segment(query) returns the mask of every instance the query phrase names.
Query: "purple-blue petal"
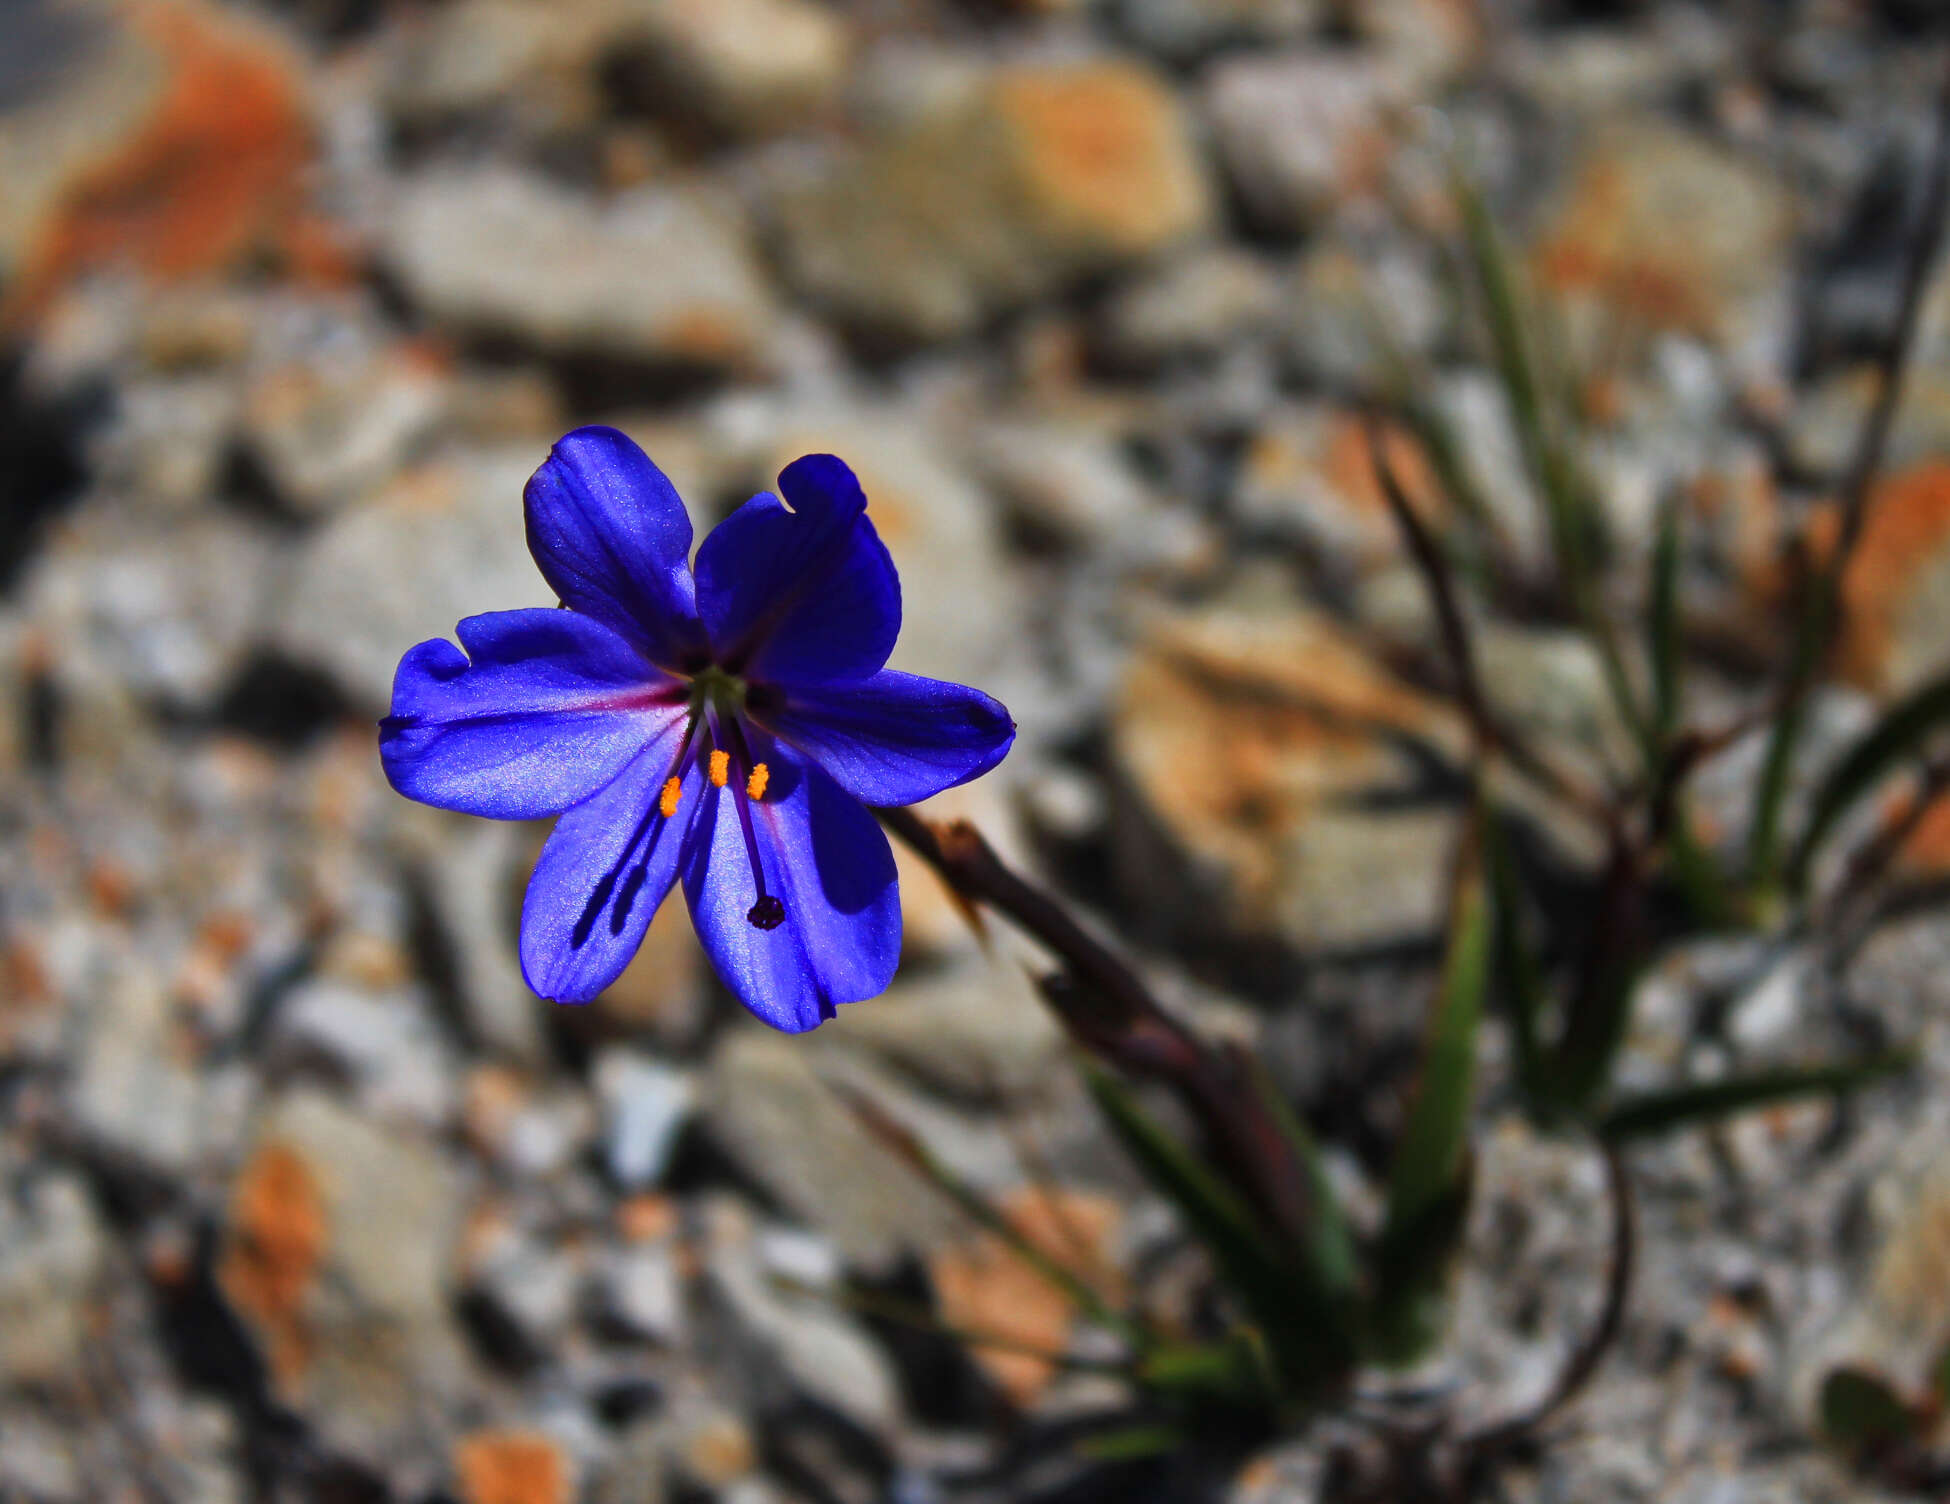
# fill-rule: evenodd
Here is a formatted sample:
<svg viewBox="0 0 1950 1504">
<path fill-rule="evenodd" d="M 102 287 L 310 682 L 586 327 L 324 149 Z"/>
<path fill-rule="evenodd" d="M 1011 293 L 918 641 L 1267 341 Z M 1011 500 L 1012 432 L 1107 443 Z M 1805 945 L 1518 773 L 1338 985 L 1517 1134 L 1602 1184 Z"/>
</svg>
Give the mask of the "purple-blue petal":
<svg viewBox="0 0 1950 1504">
<path fill-rule="evenodd" d="M 555 814 L 602 788 L 646 745 L 683 716 L 682 689 L 607 627 L 574 611 L 534 608 L 470 617 L 457 627 L 461 648 L 441 638 L 422 643 L 405 654 L 396 673 L 390 714 L 380 724 L 381 763 L 394 789 L 411 799 L 449 809 L 496 818 L 521 819 Z"/>
<path fill-rule="evenodd" d="M 694 760 L 687 771 L 676 815 L 664 818 L 658 802 L 682 733 L 679 727 L 648 748 L 604 789 L 564 814 L 545 843 L 526 890 L 520 924 L 520 957 L 524 977 L 537 995 L 562 1003 L 590 1002 L 617 978 L 638 950 L 652 918 L 679 875 L 686 833 L 698 814 L 705 781 Z"/>
<path fill-rule="evenodd" d="M 833 1016 L 837 1005 L 872 998 L 887 989 L 899 957 L 901 922 L 895 866 L 886 838 L 871 814 L 822 772 L 760 735 L 753 750 L 770 768 L 767 796 L 752 807 L 754 832 L 768 892 L 783 902 L 785 920 L 770 931 L 757 928 L 746 918 L 757 896 L 732 787 L 708 790 L 682 878 L 699 940 L 727 986 L 759 1019 L 785 1032 L 804 1032 Z"/>
<path fill-rule="evenodd" d="M 791 463 L 779 477 L 785 500 L 761 492 L 725 519 L 705 538 L 697 556 L 696 603 L 718 662 L 759 682 L 814 684 L 869 677 L 884 665 L 898 635 L 901 617 L 900 585 L 891 559 L 865 514 L 866 499 L 850 468 L 832 455 L 807 455 Z"/>
<path fill-rule="evenodd" d="M 786 691 L 783 708 L 763 714 L 765 725 L 818 763 L 847 792 L 866 804 L 882 806 L 912 804 L 980 775 L 999 763 L 1013 742 L 1016 728 L 1006 709 L 994 699 L 970 687 L 884 669 L 866 680 L 820 686 L 800 686 Z"/>
<path fill-rule="evenodd" d="M 696 668 L 703 645 L 689 563 L 692 529 L 685 507 L 669 480 L 634 441 L 612 427 L 590 426 L 574 430 L 559 440 L 524 488 L 527 543 L 542 573 L 563 603 L 606 624 L 638 646 L 654 663 L 679 672 Z"/>
</svg>

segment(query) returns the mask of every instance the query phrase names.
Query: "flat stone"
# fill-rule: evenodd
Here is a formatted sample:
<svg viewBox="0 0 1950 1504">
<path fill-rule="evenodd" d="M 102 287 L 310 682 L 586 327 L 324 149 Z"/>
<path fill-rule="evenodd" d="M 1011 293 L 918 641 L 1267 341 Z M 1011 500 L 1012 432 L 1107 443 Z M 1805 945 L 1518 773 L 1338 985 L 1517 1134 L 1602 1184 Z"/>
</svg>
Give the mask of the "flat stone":
<svg viewBox="0 0 1950 1504">
<path fill-rule="evenodd" d="M 1109 303 L 1103 315 L 1104 341 L 1116 361 L 1141 368 L 1152 368 L 1173 360 L 1213 356 L 1240 336 L 1261 328 L 1277 311 L 1282 300 L 1277 278 L 1258 256 L 1229 245 L 1199 247 L 1128 282 Z"/>
<path fill-rule="evenodd" d="M 1357 795 L 1408 791 L 1417 780 L 1412 763 L 1395 743 L 1404 737 L 1451 757 L 1461 750 L 1460 729 L 1447 710 L 1392 679 L 1321 616 L 1270 606 L 1213 608 L 1155 622 L 1126 672 L 1113 712 L 1112 745 L 1122 798 L 1113 827 L 1131 897 L 1166 935 L 1208 939 L 1215 934 L 1277 936 L 1302 946 L 1357 945 L 1419 927 L 1430 915 L 1430 875 L 1405 865 L 1431 857 L 1447 812 L 1367 812 L 1334 808 Z M 1359 886 L 1334 866 L 1343 859 L 1371 878 Z"/>
<path fill-rule="evenodd" d="M 103 1148 L 165 1173 L 181 1175 L 191 1170 L 204 1146 L 202 1124 L 204 1101 L 202 1085 L 189 1053 L 189 1036 L 178 1027 L 162 977 L 131 962 L 98 982 L 97 1000 L 88 1018 L 70 1091 L 70 1106 L 78 1130 Z"/>
<path fill-rule="evenodd" d="M 22 588 L 32 621 L 56 645 L 61 682 L 78 698 L 132 693 L 185 707 L 206 707 L 227 687 L 258 638 L 280 551 L 273 531 L 243 518 L 215 513 L 173 517 L 105 500 L 72 513 L 52 533 Z"/>
<path fill-rule="evenodd" d="M 886 1267 L 906 1248 L 928 1245 L 951 1233 L 958 1220 L 939 1192 L 862 1128 L 845 1105 L 823 1084 L 803 1043 L 756 1028 L 734 1030 L 715 1054 L 701 1084 L 703 1111 L 712 1132 L 740 1164 L 788 1208 L 827 1235 L 848 1258 L 868 1266 Z"/>
<path fill-rule="evenodd" d="M 1063 1034 L 1021 970 L 1009 961 L 973 956 L 943 972 L 930 972 L 912 980 L 897 978 L 895 985 L 870 1006 L 845 1009 L 829 1028 L 838 1036 L 954 1094 L 977 1098 L 997 1092 L 1028 1093 L 1046 1084 L 1067 1058 Z"/>
<path fill-rule="evenodd" d="M 687 115 L 729 134 L 749 136 L 776 131 L 832 106 L 843 82 L 852 44 L 843 16 L 810 0 L 623 0 L 610 46 L 613 67 L 620 52 L 624 79 L 637 83 L 637 101 L 658 113 Z"/>
<path fill-rule="evenodd" d="M 0 1374 L 10 1386 L 56 1386 L 74 1379 L 92 1335 L 87 1312 L 107 1254 L 102 1232 L 85 1184 L 66 1173 L 39 1174 L 0 1200 Z"/>
<path fill-rule="evenodd" d="M 459 1182 L 442 1156 L 418 1134 L 373 1122 L 320 1092 L 300 1088 L 272 1101 L 254 1129 L 255 1154 L 276 1156 L 290 1167 L 285 1180 L 303 1188 L 272 1200 L 283 1245 L 296 1241 L 315 1250 L 291 1266 L 302 1272 L 283 1293 L 293 1330 L 303 1337 L 297 1360 L 285 1371 L 293 1399 L 335 1442 L 368 1455 L 386 1451 L 412 1433 L 418 1408 L 456 1392 L 463 1355 L 451 1318 L 449 1254 L 457 1227 Z M 243 1307 L 272 1347 L 288 1339 L 262 1305 Z"/>
<path fill-rule="evenodd" d="M 1380 187 L 1391 147 L 1387 115 L 1398 94 L 1380 63 L 1366 54 L 1298 47 L 1285 52 L 1221 59 L 1205 75 L 1201 86 L 1223 164 L 1253 220 L 1268 230 L 1288 234 L 1304 231 L 1347 201 L 1374 193 Z"/>
<path fill-rule="evenodd" d="M 162 282 L 218 272 L 287 229 L 298 205 L 299 176 L 311 155 L 312 139 L 301 69 L 294 55 L 270 28 L 215 4 L 142 2 L 126 8 L 84 7 L 71 20 L 81 43 L 65 58 L 57 87 L 34 91 L 4 116 L 0 147 L 0 279 L 8 287 L 0 317 L 8 322 L 39 317 L 63 288 L 89 272 L 132 269 Z"/>
<path fill-rule="evenodd" d="M 384 251 L 408 296 L 437 321 L 480 336 L 508 338 L 553 355 L 592 355 L 654 363 L 748 369 L 763 363 L 777 312 L 731 203 L 697 187 L 647 188 L 601 202 L 508 167 L 432 171 L 399 184 L 384 238 Z"/>
<path fill-rule="evenodd" d="M 387 479 L 447 414 L 453 393 L 443 363 L 425 350 L 397 348 L 316 352 L 307 358 L 268 370 L 253 378 L 241 414 L 243 443 L 284 505 L 303 515 L 329 511 Z"/>
<path fill-rule="evenodd" d="M 1311 545 L 1335 565 L 1365 574 L 1403 558 L 1404 546 L 1373 467 L 1365 422 L 1358 412 L 1315 406 L 1283 408 L 1252 439 L 1239 469 L 1232 507 L 1243 523 Z M 1442 495 L 1429 462 L 1418 443 L 1397 425 L 1384 429 L 1384 444 L 1391 469 L 1426 522 L 1441 516 Z"/>
<path fill-rule="evenodd" d="M 1115 14 L 1119 25 L 1141 45 L 1171 61 L 1184 63 L 1224 45 L 1290 40 L 1313 30 L 1319 23 L 1323 7 L 1318 0 L 1117 0 Z"/>
<path fill-rule="evenodd" d="M 307 539 L 271 623 L 271 640 L 293 659 L 327 670 L 362 709 L 381 715 L 389 703 L 394 670 L 407 647 L 432 637 L 451 635 L 459 619 L 482 612 L 555 603 L 527 552 L 521 520 L 522 488 L 548 451 L 537 445 L 506 449 L 455 452 L 404 472 L 377 494 L 347 509 Z"/>
<path fill-rule="evenodd" d="M 779 205 L 786 270 L 801 292 L 862 331 L 906 341 L 939 340 L 966 333 L 996 312 L 1048 295 L 1084 276 L 1143 259 L 1194 235 L 1211 221 L 1213 201 L 1176 99 L 1155 75 L 1128 63 L 1012 66 L 994 71 L 966 102 L 895 131 L 820 183 L 787 194 Z"/>
<path fill-rule="evenodd" d="M 1774 290 L 1789 271 L 1788 256 L 1795 224 L 1791 201 L 1779 175 L 1677 128 L 1640 121 L 1597 129 L 1581 150 L 1577 164 L 1555 197 L 1531 252 L 1543 285 L 1563 296 L 1593 300 L 1651 327 L 1725 336 L 1734 332 L 1742 302 Z"/>
</svg>

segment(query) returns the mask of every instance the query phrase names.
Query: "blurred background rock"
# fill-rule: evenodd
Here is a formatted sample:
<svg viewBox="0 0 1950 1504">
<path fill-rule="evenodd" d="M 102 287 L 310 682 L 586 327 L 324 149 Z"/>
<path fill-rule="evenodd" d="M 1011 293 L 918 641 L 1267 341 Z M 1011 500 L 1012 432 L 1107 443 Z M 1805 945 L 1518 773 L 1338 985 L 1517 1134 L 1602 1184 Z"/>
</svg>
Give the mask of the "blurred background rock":
<svg viewBox="0 0 1950 1504">
<path fill-rule="evenodd" d="M 1166 1480 L 1010 1449 L 1104 1400 L 1104 1380 L 861 1315 L 866 1294 L 1061 1351 L 1075 1314 L 858 1130 L 825 1083 L 867 1090 L 1044 1243 L 1108 1283 L 1170 1280 L 1184 1250 L 1095 1125 L 1007 935 L 986 952 L 924 870 L 904 868 L 907 944 L 895 990 L 800 1041 L 768 1035 L 719 995 L 676 907 L 603 1000 L 571 1012 L 532 999 L 513 960 L 518 894 L 543 831 L 440 816 L 389 793 L 372 732 L 400 652 L 476 611 L 549 602 L 521 541 L 520 486 L 565 427 L 600 419 L 637 436 L 707 524 L 811 448 L 838 451 L 861 473 L 909 603 L 896 666 L 979 684 L 1011 705 L 1023 735 L 1001 770 L 938 801 L 1068 888 L 1208 1027 L 1257 1040 L 1354 1178 L 1398 1117 L 1458 814 L 1460 728 L 1413 672 L 1430 630 L 1367 464 L 1357 408 L 1400 356 L 1426 368 L 1473 480 L 1517 541 L 1542 542 L 1509 419 L 1457 279 L 1447 158 L 1463 152 L 1554 308 L 1623 557 L 1642 559 L 1663 497 L 1687 508 L 1686 601 L 1710 639 L 1700 694 L 1737 708 L 1777 649 L 1782 539 L 1819 510 L 1867 399 L 1864 360 L 1890 313 L 1927 123 L 1937 5 L 1891 0 L 345 0 L 6 0 L 0 33 L 0 1498 L 869 1502 L 1309 1497 L 1321 1452 L 1305 1441 L 1230 1480 Z M 1653 1154 L 1647 1218 L 1695 1232 L 1665 1243 L 1584 1427 L 1516 1479 L 1524 1497 L 1597 1500 L 1863 1497 L 1808 1448 L 1797 1373 L 1950 1322 L 1944 1191 L 1950 1002 L 1938 922 L 1886 931 L 1856 964 L 1925 1050 L 1929 1087 L 1836 1123 L 1817 1107 Z M 1816 702 L 1829 742 L 1950 657 L 1950 284 L 1937 283 L 1880 505 L 1850 576 L 1846 680 Z M 1513 1124 L 1491 1138 L 1448 1375 L 1535 1389 L 1600 1261 L 1596 1184 Z M 1513 613 L 1483 626 L 1492 695 L 1615 769 L 1621 735 L 1582 641 Z M 1672 1060 L 1696 1021 L 1648 1007 L 1632 1050 Z M 1540 838 L 1573 894 L 1593 855 L 1544 819 Z M 1950 873 L 1950 831 L 1926 821 L 1906 859 L 1924 875 Z M 1446 503 L 1405 432 L 1396 459 L 1418 505 Z M 1752 1030 L 1798 1027 L 1793 977 Z"/>
</svg>

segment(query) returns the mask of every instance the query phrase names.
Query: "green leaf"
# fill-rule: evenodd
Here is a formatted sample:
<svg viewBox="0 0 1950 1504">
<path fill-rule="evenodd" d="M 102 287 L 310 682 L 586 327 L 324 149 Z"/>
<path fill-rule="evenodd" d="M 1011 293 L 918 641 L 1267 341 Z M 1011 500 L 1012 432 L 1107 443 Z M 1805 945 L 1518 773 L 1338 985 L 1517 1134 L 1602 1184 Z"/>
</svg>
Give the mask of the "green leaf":
<svg viewBox="0 0 1950 1504">
<path fill-rule="evenodd" d="M 1701 845 L 1694 833 L 1690 809 L 1682 792 L 1676 798 L 1666 842 L 1667 870 L 1697 923 L 1708 930 L 1728 930 L 1742 927 L 1746 921 L 1739 898 L 1711 852 Z"/>
<path fill-rule="evenodd" d="M 1931 734 L 1950 723 L 1950 674 L 1929 682 L 1891 707 L 1867 733 L 1857 740 L 1823 780 L 1813 799 L 1806 826 L 1789 862 L 1788 881 L 1795 892 L 1804 888 L 1808 871 L 1825 838 L 1848 811 L 1900 763 L 1918 751 Z"/>
<path fill-rule="evenodd" d="M 1682 668 L 1678 611 L 1678 581 L 1680 557 L 1679 511 L 1670 497 L 1661 507 L 1647 604 L 1646 649 L 1651 670 L 1653 705 L 1653 731 L 1660 748 L 1666 748 L 1679 719 Z"/>
<path fill-rule="evenodd" d="M 1253 1083 L 1270 1117 L 1286 1139 L 1307 1177 L 1311 1218 L 1307 1254 L 1323 1286 L 1332 1291 L 1337 1300 L 1356 1296 L 1361 1278 L 1359 1255 L 1352 1229 L 1324 1167 L 1315 1141 L 1278 1088 L 1262 1060 L 1256 1055 L 1249 1058 Z"/>
<path fill-rule="evenodd" d="M 1376 1249 L 1378 1281 L 1369 1334 L 1377 1355 L 1390 1362 L 1410 1361 L 1438 1330 L 1441 1284 L 1466 1222 L 1471 1176 L 1469 1129 L 1474 1097 L 1477 1035 L 1483 1016 L 1494 948 L 1493 905 L 1485 878 L 1483 820 L 1480 815 L 1469 827 L 1454 886 L 1445 961 L 1432 1007 L 1421 1077 L 1393 1161 L 1383 1228 Z"/>
<path fill-rule="evenodd" d="M 1910 1439 L 1917 1431 L 1917 1418 L 1891 1386 L 1880 1377 L 1862 1368 L 1847 1366 L 1831 1370 L 1823 1381 L 1819 1396 L 1820 1429 L 1828 1442 L 1856 1455 L 1886 1448 Z"/>
<path fill-rule="evenodd" d="M 1074 1446 L 1075 1454 L 1092 1461 L 1107 1463 L 1140 1460 L 1173 1452 L 1184 1445 L 1186 1438 L 1180 1429 L 1168 1425 L 1135 1425 L 1091 1434 L 1081 1439 Z"/>
<path fill-rule="evenodd" d="M 1138 1382 L 1148 1389 L 1186 1400 L 1217 1398 L 1248 1403 L 1268 1398 L 1268 1377 L 1262 1349 L 1242 1336 L 1225 1341 L 1206 1343 L 1160 1344 L 1145 1355 L 1137 1371 Z"/>
<path fill-rule="evenodd" d="M 1486 821 L 1485 842 L 1486 867 L 1491 886 L 1491 907 L 1495 945 L 1494 974 L 1500 994 L 1507 998 L 1519 1086 L 1533 1105 L 1542 1104 L 1548 1095 L 1543 1077 L 1542 1036 L 1546 999 L 1543 975 L 1524 924 L 1524 896 L 1514 856 L 1501 820 L 1493 817 Z"/>
<path fill-rule="evenodd" d="M 1445 959 L 1432 1009 L 1420 1082 L 1392 1163 L 1383 1241 L 1422 1221 L 1430 1208 L 1450 1192 L 1465 1163 L 1475 1075 L 1476 1039 L 1483 1012 L 1492 948 L 1491 906 L 1484 879 L 1480 822 L 1471 829 L 1454 889 Z"/>
<path fill-rule="evenodd" d="M 1917 1057 L 1910 1051 L 1878 1053 L 1858 1060 L 1756 1073 L 1624 1097 L 1613 1104 L 1598 1123 L 1601 1136 L 1614 1140 L 1642 1137 L 1804 1097 L 1845 1092 L 1912 1069 Z"/>
<path fill-rule="evenodd" d="M 1544 504 L 1563 589 L 1598 654 L 1609 692 L 1622 719 L 1639 743 L 1651 770 L 1654 754 L 1650 734 L 1596 583 L 1597 562 L 1604 536 L 1603 518 L 1574 449 L 1557 431 L 1572 426 L 1569 404 L 1550 404 L 1554 389 L 1539 378 L 1540 365 L 1528 336 L 1517 276 L 1484 200 L 1466 174 L 1457 169 L 1452 178 L 1495 357 L 1525 462 Z"/>
<path fill-rule="evenodd" d="M 1582 1119 L 1607 1086 L 1616 1057 L 1629 1030 L 1634 994 L 1647 961 L 1645 895 L 1637 850 L 1623 838 L 1614 838 L 1593 922 L 1563 1014 L 1563 1025 L 1543 1081 L 1551 1099 Z"/>
<path fill-rule="evenodd" d="M 1223 1278 L 1261 1330 L 1283 1385 L 1303 1394 L 1323 1391 L 1344 1379 L 1354 1363 L 1348 1304 L 1321 1280 L 1303 1250 L 1276 1246 L 1238 1194 L 1192 1153 L 1188 1147 L 1156 1123 L 1119 1079 L 1086 1061 L 1081 1064 L 1086 1083 L 1112 1131 L 1150 1182 L 1178 1208 L 1190 1231 L 1209 1249 Z"/>
</svg>

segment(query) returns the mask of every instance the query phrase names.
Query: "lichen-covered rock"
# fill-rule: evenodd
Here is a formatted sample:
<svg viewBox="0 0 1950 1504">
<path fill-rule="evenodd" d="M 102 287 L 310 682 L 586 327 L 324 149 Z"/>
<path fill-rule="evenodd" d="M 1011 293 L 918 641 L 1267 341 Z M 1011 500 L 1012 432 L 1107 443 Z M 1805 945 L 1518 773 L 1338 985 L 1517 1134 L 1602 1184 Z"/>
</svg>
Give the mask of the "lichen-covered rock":
<svg viewBox="0 0 1950 1504">
<path fill-rule="evenodd" d="M 775 306 L 735 212 L 727 200 L 698 188 L 647 188 L 602 202 L 508 167 L 434 171 L 401 184 L 385 231 L 385 253 L 408 296 L 436 320 L 461 332 L 516 341 L 554 355 L 600 355 L 622 360 L 745 369 L 762 363 L 772 334 Z"/>
<path fill-rule="evenodd" d="M 786 269 L 797 288 L 854 327 L 903 340 L 939 340 L 968 332 L 994 313 L 1057 291 L 1080 276 L 1142 259 L 1190 237 L 1209 224 L 1214 203 L 1181 108 L 1159 78 L 1129 63 L 1022 65 L 995 70 L 965 103 L 898 130 L 820 183 L 788 192 L 780 206 Z"/>
</svg>

